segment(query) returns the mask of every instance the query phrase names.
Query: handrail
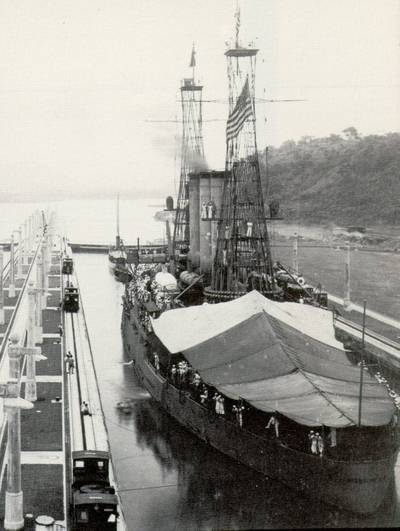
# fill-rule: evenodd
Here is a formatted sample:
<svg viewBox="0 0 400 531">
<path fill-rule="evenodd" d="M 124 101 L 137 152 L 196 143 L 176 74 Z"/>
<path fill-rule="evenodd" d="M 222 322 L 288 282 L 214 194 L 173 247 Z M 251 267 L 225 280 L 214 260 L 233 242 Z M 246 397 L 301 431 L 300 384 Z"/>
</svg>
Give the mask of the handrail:
<svg viewBox="0 0 400 531">
<path fill-rule="evenodd" d="M 14 309 L 6 330 L 4 334 L 3 339 L 0 350 L 0 361 L 2 361 L 5 349 L 6 349 L 8 339 L 15 321 L 18 311 L 20 305 L 28 283 L 32 269 L 34 264 L 41 245 L 43 240 L 43 235 L 37 245 L 37 247 L 31 262 L 23 284 L 20 291 L 17 302 Z"/>
<path fill-rule="evenodd" d="M 7 277 L 8 269 L 9 271 L 10 267 L 11 260 L 9 259 L 7 263 L 3 266 L 3 270 L 2 273 L 3 275 L 3 279 L 4 281 Z M 14 264 L 16 265 L 18 261 L 18 251 L 14 260 Z"/>
<path fill-rule="evenodd" d="M 3 279 L 4 281 L 7 277 L 7 273 L 9 272 L 6 270 L 10 268 L 10 264 L 11 260 L 9 259 L 7 263 L 3 266 L 3 272 L 2 270 Z"/>
<path fill-rule="evenodd" d="M 380 342 L 397 350 L 400 350 L 400 343 L 394 341 L 373 331 L 373 330 L 366 328 L 365 331 L 365 335 L 374 339 Z M 334 322 L 341 323 L 362 333 L 362 326 L 354 322 L 348 320 L 341 317 L 335 316 Z"/>
</svg>

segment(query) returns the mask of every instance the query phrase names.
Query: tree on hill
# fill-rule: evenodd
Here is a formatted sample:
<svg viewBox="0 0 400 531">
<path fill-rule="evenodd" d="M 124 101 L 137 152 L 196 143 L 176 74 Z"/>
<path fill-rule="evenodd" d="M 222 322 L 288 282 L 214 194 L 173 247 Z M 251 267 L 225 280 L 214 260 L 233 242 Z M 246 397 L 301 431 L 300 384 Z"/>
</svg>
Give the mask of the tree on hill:
<svg viewBox="0 0 400 531">
<path fill-rule="evenodd" d="M 272 200 L 279 200 L 286 220 L 307 223 L 318 223 L 357 224 L 372 225 L 381 223 L 394 225 L 400 222 L 400 133 L 361 136 L 354 127 L 348 127 L 343 132 L 344 136 L 332 135 L 322 138 L 304 137 L 297 142 L 289 139 L 278 148 L 268 147 L 268 172 L 266 170 L 264 157 L 260 157 L 262 175 L 268 174 L 263 183 L 268 202 Z"/>
</svg>

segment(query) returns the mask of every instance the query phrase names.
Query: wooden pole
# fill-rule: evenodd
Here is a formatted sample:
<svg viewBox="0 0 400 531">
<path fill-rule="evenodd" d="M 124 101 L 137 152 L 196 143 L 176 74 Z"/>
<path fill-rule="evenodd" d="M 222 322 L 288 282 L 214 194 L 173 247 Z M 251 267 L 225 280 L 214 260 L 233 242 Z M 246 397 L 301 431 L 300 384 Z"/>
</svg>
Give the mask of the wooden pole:
<svg viewBox="0 0 400 531">
<path fill-rule="evenodd" d="M 189 285 L 174 298 L 174 301 L 176 301 L 187 291 L 204 277 L 204 273 L 197 278 Z"/>
<path fill-rule="evenodd" d="M 265 182 L 266 180 L 265 189 L 265 201 L 268 201 L 269 193 L 270 181 L 269 177 L 268 164 L 268 145 L 265 149 Z"/>
<path fill-rule="evenodd" d="M 344 309 L 350 309 L 351 301 L 350 278 L 351 278 L 350 274 L 351 264 L 351 251 L 350 244 L 347 244 L 347 250 L 345 266 L 345 294 L 343 304 Z"/>
<path fill-rule="evenodd" d="M 362 407 L 362 395 L 364 363 L 364 358 L 365 336 L 365 329 L 366 311 L 366 307 L 367 303 L 364 299 L 363 308 L 363 315 L 362 334 L 361 349 L 360 372 L 360 378 L 359 399 L 358 422 L 358 426 L 361 427 Z"/>
<path fill-rule="evenodd" d="M 14 238 L 14 234 L 11 235 L 10 254 L 10 269 L 9 278 L 10 276 L 9 285 L 9 297 L 13 299 L 16 295 L 15 286 L 15 257 Z"/>
<path fill-rule="evenodd" d="M 22 256 L 22 260 L 23 266 L 28 265 L 28 235 L 27 220 L 25 220 L 23 226 L 23 245 L 22 252 L 23 250 Z"/>
<path fill-rule="evenodd" d="M 293 264 L 292 262 L 293 269 L 295 274 L 298 275 L 299 270 L 298 265 L 298 234 L 296 233 L 294 234 L 293 247 Z"/>
<path fill-rule="evenodd" d="M 18 235 L 18 245 L 17 266 L 17 278 L 22 280 L 23 276 L 22 266 L 23 264 L 23 241 L 22 232 L 22 228 L 21 225 L 17 231 Z"/>
<path fill-rule="evenodd" d="M 170 261 L 173 256 L 172 245 L 171 233 L 169 221 L 167 218 L 165 222 L 166 226 L 166 232 L 168 247 L 168 255 Z"/>
<path fill-rule="evenodd" d="M 41 308 L 39 309 L 44 310 L 47 306 L 47 294 L 48 294 L 46 286 L 46 280 L 48 279 L 46 259 L 46 256 L 45 241 L 39 253 L 39 257 L 40 255 L 42 259 L 41 261 L 42 263 L 41 274 L 41 285 L 42 289 L 41 296 L 42 294 L 41 301 Z"/>
</svg>

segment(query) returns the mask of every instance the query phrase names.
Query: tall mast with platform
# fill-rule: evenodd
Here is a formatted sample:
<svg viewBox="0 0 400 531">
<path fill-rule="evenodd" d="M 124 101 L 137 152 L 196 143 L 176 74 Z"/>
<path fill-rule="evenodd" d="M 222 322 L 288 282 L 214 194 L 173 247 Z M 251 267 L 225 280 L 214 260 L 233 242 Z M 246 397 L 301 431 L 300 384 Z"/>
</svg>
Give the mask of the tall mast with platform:
<svg viewBox="0 0 400 531">
<path fill-rule="evenodd" d="M 211 286 L 205 289 L 205 294 L 210 303 L 237 298 L 250 289 L 256 289 L 266 295 L 273 295 L 275 286 L 269 237 L 267 227 L 256 137 L 255 92 L 255 72 L 256 58 L 258 50 L 252 46 L 242 47 L 239 40 L 240 22 L 240 10 L 237 6 L 236 15 L 236 35 L 233 45 L 226 51 L 229 94 L 229 112 L 226 130 L 226 174 L 221 211 L 218 223 L 217 245 L 213 270 Z"/>
<path fill-rule="evenodd" d="M 182 128 L 181 159 L 180 178 L 173 238 L 173 248 L 175 254 L 186 254 L 189 249 L 190 234 L 189 231 L 189 173 L 200 170 L 205 168 L 202 126 L 202 86 L 196 83 L 195 79 L 196 55 L 195 49 L 193 44 L 190 65 L 192 72 L 192 77 L 184 79 L 180 89 L 182 109 Z"/>
</svg>

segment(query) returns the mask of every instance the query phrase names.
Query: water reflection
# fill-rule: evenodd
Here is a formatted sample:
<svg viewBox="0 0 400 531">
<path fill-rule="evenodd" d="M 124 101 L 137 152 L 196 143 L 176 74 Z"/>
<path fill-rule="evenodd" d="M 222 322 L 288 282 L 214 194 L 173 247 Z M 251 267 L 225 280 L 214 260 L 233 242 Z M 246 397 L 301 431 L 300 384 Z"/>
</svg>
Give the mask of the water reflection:
<svg viewBox="0 0 400 531">
<path fill-rule="evenodd" d="M 395 525 L 395 498 L 393 491 L 376 515 L 365 517 L 359 517 L 305 498 L 288 488 L 232 461 L 218 452 L 214 451 L 191 435 L 160 409 L 153 400 L 136 400 L 133 412 L 137 445 L 143 449 L 151 449 L 154 457 L 165 474 L 176 473 L 176 487 L 179 499 L 178 504 L 179 510 L 176 516 L 176 529 L 206 528 L 231 529 L 265 528 L 269 529 L 301 527 L 370 527 Z"/>
</svg>

